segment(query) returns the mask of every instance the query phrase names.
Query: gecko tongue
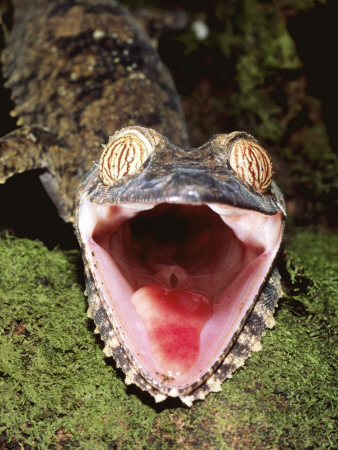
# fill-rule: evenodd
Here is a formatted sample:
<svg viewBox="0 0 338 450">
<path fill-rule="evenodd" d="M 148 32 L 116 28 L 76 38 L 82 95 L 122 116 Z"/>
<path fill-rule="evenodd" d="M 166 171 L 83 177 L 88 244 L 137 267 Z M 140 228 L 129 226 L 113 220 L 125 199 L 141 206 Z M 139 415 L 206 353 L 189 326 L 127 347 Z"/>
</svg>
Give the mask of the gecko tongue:
<svg viewBox="0 0 338 450">
<path fill-rule="evenodd" d="M 156 285 L 139 288 L 133 295 L 131 301 L 138 315 L 146 328 L 153 356 L 161 368 L 168 374 L 173 376 L 184 373 L 189 370 L 197 359 L 199 353 L 201 332 L 205 324 L 211 316 L 213 311 L 213 303 L 206 297 L 193 291 L 166 288 Z"/>
</svg>

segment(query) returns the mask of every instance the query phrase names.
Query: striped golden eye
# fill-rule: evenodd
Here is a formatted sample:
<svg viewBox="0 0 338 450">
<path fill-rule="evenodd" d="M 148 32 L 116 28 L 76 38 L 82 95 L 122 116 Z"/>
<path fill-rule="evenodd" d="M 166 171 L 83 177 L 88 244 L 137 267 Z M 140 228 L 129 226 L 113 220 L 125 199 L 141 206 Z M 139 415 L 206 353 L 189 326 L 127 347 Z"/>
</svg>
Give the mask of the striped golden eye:
<svg viewBox="0 0 338 450">
<path fill-rule="evenodd" d="M 153 150 L 152 146 L 149 142 L 141 133 L 136 130 L 130 130 L 110 141 L 105 147 L 102 153 L 99 164 L 100 176 L 104 185 L 110 185 L 124 176 L 132 174 L 140 168 Z"/>
<path fill-rule="evenodd" d="M 267 152 L 258 144 L 252 141 L 244 139 L 240 139 L 234 143 L 232 147 L 229 162 L 231 167 L 239 177 L 255 188 L 258 192 L 263 193 L 267 191 L 271 183 L 273 173 L 272 162 Z"/>
</svg>

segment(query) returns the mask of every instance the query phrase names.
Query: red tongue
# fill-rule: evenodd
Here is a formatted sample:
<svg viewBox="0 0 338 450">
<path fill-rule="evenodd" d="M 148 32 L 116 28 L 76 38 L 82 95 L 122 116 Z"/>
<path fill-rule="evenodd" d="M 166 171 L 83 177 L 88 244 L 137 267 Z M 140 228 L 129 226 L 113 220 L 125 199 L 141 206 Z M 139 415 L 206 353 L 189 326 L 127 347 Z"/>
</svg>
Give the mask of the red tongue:
<svg viewBox="0 0 338 450">
<path fill-rule="evenodd" d="M 174 376 L 186 372 L 194 363 L 198 357 L 200 344 L 200 334 L 205 324 L 212 314 L 213 308 L 212 302 L 204 296 L 195 292 L 184 290 L 169 289 L 154 285 L 141 288 L 135 292 L 131 299 L 133 306 L 146 328 L 152 352 L 154 357 L 163 370 Z"/>
</svg>

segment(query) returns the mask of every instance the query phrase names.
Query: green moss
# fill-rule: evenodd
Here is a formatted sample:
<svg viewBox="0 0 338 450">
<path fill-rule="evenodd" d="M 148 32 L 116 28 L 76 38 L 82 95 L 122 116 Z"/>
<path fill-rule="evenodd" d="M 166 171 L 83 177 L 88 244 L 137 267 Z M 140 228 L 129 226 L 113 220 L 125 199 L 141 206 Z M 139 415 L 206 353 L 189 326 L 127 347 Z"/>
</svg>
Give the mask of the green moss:
<svg viewBox="0 0 338 450">
<path fill-rule="evenodd" d="M 115 439 L 123 443 L 126 427 L 131 427 L 127 438 L 131 443 L 134 438 L 144 443 L 144 429 L 151 430 L 154 413 L 151 409 L 145 407 L 134 397 L 126 397 L 124 384 L 120 378 L 116 378 L 114 369 L 105 363 L 101 346 L 95 336 L 85 312 L 86 306 L 82 287 L 77 278 L 77 267 L 80 263 L 77 251 L 66 255 L 59 251 L 50 252 L 41 244 L 27 240 L 10 239 L 0 241 L 1 267 L 0 295 L 1 311 L 0 370 L 0 384 L 1 410 L 0 430 L 5 432 L 7 441 L 13 439 L 40 448 L 56 444 L 61 438 L 76 447 L 80 441 L 83 448 L 92 448 L 94 440 L 100 439 L 99 448 L 104 448 Z"/>
<path fill-rule="evenodd" d="M 271 90 L 269 86 L 276 75 L 277 70 L 291 71 L 302 67 L 296 51 L 295 45 L 287 30 L 286 23 L 280 18 L 280 12 L 276 6 L 268 3 L 255 0 L 243 0 L 237 3 L 231 2 L 232 7 L 228 9 L 228 4 L 219 2 L 216 11 L 217 17 L 225 26 L 224 32 L 217 33 L 217 38 L 225 56 L 236 53 L 236 81 L 238 92 L 231 96 L 230 101 L 231 112 L 235 115 L 238 127 L 245 129 L 250 129 L 261 139 L 277 142 L 281 137 L 284 130 L 280 123 L 280 106 L 276 104 L 271 96 Z"/>
<path fill-rule="evenodd" d="M 308 231 L 298 234 L 291 244 L 288 264 L 291 280 L 288 287 L 290 294 L 282 303 L 276 315 L 276 328 L 268 331 L 263 341 L 263 351 L 256 354 L 223 385 L 223 392 L 212 394 L 203 402 L 198 402 L 190 409 L 168 403 L 158 407 L 147 396 L 141 395 L 137 389 L 126 389 L 121 376 L 103 356 L 102 346 L 93 333 L 93 327 L 85 313 L 86 306 L 82 286 L 78 279 L 79 256 L 77 252 L 48 251 L 41 243 L 13 238 L 0 240 L 1 267 L 0 296 L 1 311 L 0 362 L 0 429 L 4 441 L 40 448 L 54 447 L 65 448 L 112 448 L 115 444 L 120 448 L 193 448 L 205 446 L 212 448 L 280 448 L 287 447 L 308 448 L 312 447 L 331 448 L 336 446 L 334 428 L 334 393 L 335 377 L 333 352 L 335 348 L 333 313 L 337 305 L 337 236 Z"/>
</svg>

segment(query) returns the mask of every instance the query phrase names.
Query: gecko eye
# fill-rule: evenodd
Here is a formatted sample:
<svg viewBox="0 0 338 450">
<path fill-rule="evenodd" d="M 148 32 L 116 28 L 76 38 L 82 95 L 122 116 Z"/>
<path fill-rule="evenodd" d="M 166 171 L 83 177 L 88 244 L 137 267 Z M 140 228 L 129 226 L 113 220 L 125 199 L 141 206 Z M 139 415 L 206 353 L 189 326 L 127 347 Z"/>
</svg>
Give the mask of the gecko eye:
<svg viewBox="0 0 338 450">
<path fill-rule="evenodd" d="M 236 174 L 242 179 L 248 183 L 259 192 L 262 193 L 266 192 L 271 183 L 273 172 L 272 163 L 268 154 L 261 146 L 254 142 L 246 139 L 239 139 L 232 145 L 229 162 L 231 167 Z"/>
<path fill-rule="evenodd" d="M 99 168 L 100 174 L 103 184 L 110 185 L 124 176 L 132 174 L 138 170 L 146 160 L 153 150 L 153 148 L 149 141 L 137 130 L 129 130 L 122 134 L 121 134 L 108 142 L 103 151 L 99 163 Z"/>
</svg>

